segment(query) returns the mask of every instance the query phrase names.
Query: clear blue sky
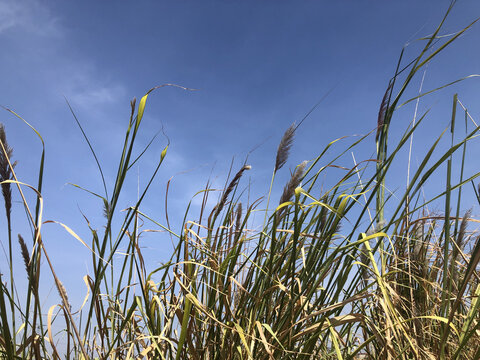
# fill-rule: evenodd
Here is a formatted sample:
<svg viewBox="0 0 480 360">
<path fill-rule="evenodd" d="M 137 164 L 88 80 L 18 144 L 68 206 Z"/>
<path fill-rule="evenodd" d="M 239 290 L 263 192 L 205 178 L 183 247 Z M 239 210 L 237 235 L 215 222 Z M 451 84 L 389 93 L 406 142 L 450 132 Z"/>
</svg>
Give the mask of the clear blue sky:
<svg viewBox="0 0 480 360">
<path fill-rule="evenodd" d="M 132 97 L 140 98 L 151 87 L 165 83 L 173 83 L 200 90 L 191 93 L 172 88 L 158 89 L 149 99 L 139 144 L 145 144 L 163 126 L 172 143 L 165 164 L 143 209 L 163 223 L 165 182 L 174 175 L 169 201 L 172 224 L 177 230 L 188 201 L 212 177 L 218 187 L 222 186 L 231 160 L 235 157 L 234 170 L 239 168 L 246 154 L 258 144 L 263 143 L 250 157 L 252 168 L 248 175 L 257 194 L 266 194 L 278 143 L 286 128 L 294 121 L 298 121 L 327 91 L 334 90 L 298 130 L 297 139 L 283 176 L 301 161 L 315 157 L 329 141 L 344 135 L 365 134 L 376 126 L 378 107 L 403 45 L 431 33 L 441 19 L 450 2 L 445 0 L 245 1 L 80 1 L 0 0 L 0 104 L 15 110 L 39 130 L 46 143 L 45 205 L 44 218 L 66 223 L 89 242 L 89 232 L 79 211 L 85 212 L 96 228 L 102 227 L 101 202 L 65 184 L 74 183 L 100 193 L 102 186 L 94 161 L 65 103 L 64 96 L 69 100 L 96 150 L 106 173 L 107 183 L 112 187 Z M 448 49 L 428 67 L 424 87 L 428 90 L 466 75 L 480 73 L 480 29 L 478 24 Z M 45 228 L 44 241 L 70 292 L 77 286 L 83 294 L 81 277 L 91 269 L 88 251 L 56 225 L 48 224 Z M 2 110 L 0 120 L 5 124 L 9 143 L 14 149 L 14 159 L 18 160 L 17 173 L 22 181 L 35 185 L 41 148 L 38 139 L 24 124 Z M 473 79 L 422 100 L 421 109 L 434 108 L 431 121 L 419 138 L 427 139 L 431 129 L 442 130 L 449 120 L 452 93 L 457 92 L 473 114 L 480 115 L 480 80 Z M 137 173 L 143 185 L 165 144 L 165 139 L 159 136 L 145 159 L 133 172 L 123 204 L 131 205 L 137 194 Z M 461 29 L 480 15 L 480 3 L 476 0 L 459 0 L 442 33 L 447 34 Z M 153 235 L 143 243 L 154 263 L 165 259 L 170 251 L 170 238 Z M 29 234 L 19 219 L 13 233 Z M 22 204 L 16 203 L 14 219 L 23 217 Z M 398 128 L 404 130 L 413 115 L 411 111 Z M 418 47 L 411 45 L 406 58 L 413 58 Z M 357 154 L 357 159 L 369 157 L 371 153 Z M 0 263 L 3 270 L 6 263 L 2 254 Z M 275 188 L 280 191 L 284 183 L 280 181 Z M 5 240 L 5 230 L 0 237 Z"/>
</svg>

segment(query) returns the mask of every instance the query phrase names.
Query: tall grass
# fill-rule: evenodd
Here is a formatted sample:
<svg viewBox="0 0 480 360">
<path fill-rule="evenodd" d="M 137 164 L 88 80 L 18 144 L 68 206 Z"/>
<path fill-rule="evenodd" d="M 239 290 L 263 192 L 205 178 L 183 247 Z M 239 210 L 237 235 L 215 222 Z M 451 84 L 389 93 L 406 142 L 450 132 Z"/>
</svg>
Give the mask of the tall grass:
<svg viewBox="0 0 480 360">
<path fill-rule="evenodd" d="M 165 146 L 147 185 L 125 213 L 118 210 L 118 201 L 132 166 L 138 160 L 133 155 L 148 97 L 155 88 L 142 97 L 138 105 L 133 101 L 114 186 L 98 196 L 102 201 L 106 224 L 102 231 L 90 227 L 91 241 L 82 240 L 66 225 L 60 224 L 91 250 L 93 273 L 84 277 L 89 293 L 80 309 L 71 309 L 67 293 L 48 256 L 48 249 L 42 241 L 42 191 L 44 152 L 42 148 L 37 186 L 26 185 L 17 178 L 4 128 L 0 127 L 0 174 L 7 221 L 7 274 L 1 274 L 0 299 L 0 357 L 6 359 L 427 359 L 480 359 L 479 279 L 480 243 L 471 209 L 480 199 L 479 191 L 473 185 L 474 199 L 470 187 L 479 173 L 467 173 L 465 163 L 470 143 L 478 136 L 479 128 L 456 95 L 453 99 L 450 125 L 432 143 L 405 188 L 391 196 L 388 191 L 389 176 L 399 164 L 397 159 L 428 114 L 421 114 L 393 144 L 388 130 L 402 106 L 440 89 L 428 91 L 410 99 L 404 99 L 414 78 L 429 62 L 473 24 L 447 38 L 439 33 L 453 4 L 433 34 L 423 39 L 425 46 L 414 60 L 404 65 L 403 52 L 380 106 L 375 139 L 369 134 L 354 140 L 338 139 L 328 144 L 318 156 L 297 166 L 278 201 L 273 198 L 272 187 L 276 175 L 288 161 L 289 150 L 294 144 L 295 124 L 287 130 L 278 148 L 266 207 L 262 209 L 260 201 L 249 202 L 242 179 L 250 166 L 244 163 L 232 178 L 212 209 L 207 206 L 211 190 L 207 187 L 195 195 L 203 197 L 199 216 L 191 215 L 189 205 L 178 230 L 162 224 L 143 212 L 141 206 L 170 146 Z M 139 242 L 142 219 L 148 219 L 177 240 L 170 260 L 154 270 L 146 267 Z M 13 195 L 22 201 L 33 230 L 31 240 L 18 235 L 21 253 L 14 253 L 10 214 Z M 40 265 L 44 259 L 53 278 L 61 301 L 45 309 L 39 299 Z M 376 159 L 366 159 L 350 168 L 340 165 L 342 159 L 367 141 L 376 141 Z M 445 187 L 429 198 L 424 197 L 423 189 L 439 183 L 438 176 L 443 170 Z M 335 148 L 340 141 L 351 141 L 332 161 L 326 159 L 326 152 Z M 16 276 L 28 276 L 27 289 L 15 288 Z M 333 185 L 327 189 L 321 188 L 319 181 L 327 172 Z M 13 256 L 23 256 L 25 269 L 13 268 Z M 29 204 L 23 192 L 28 190 L 36 193 L 37 203 Z M 263 212 L 264 221 L 260 226 L 252 219 L 254 212 Z M 446 134 L 452 138 L 447 150 L 438 145 Z M 443 211 L 429 211 L 430 205 L 443 203 Z M 55 336 L 53 328 L 61 323 L 64 331 Z M 120 248 L 125 249 L 123 258 L 115 257 Z M 25 297 L 15 296 L 17 290 L 25 291 Z M 17 113 L 7 109 L 16 117 L 24 121 Z"/>
</svg>

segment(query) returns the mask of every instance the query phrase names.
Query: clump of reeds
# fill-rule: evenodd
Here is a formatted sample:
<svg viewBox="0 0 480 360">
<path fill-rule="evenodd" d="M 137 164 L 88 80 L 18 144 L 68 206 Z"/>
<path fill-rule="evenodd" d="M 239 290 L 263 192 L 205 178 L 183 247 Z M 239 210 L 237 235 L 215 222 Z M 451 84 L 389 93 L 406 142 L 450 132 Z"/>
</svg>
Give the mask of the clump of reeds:
<svg viewBox="0 0 480 360">
<path fill-rule="evenodd" d="M 452 113 L 451 133 L 461 138 L 441 154 L 440 160 L 431 160 L 440 138 L 436 139 L 405 190 L 385 198 L 386 176 L 397 160 L 396 156 L 425 117 L 404 132 L 397 144 L 388 141 L 389 126 L 414 75 L 442 49 L 463 33 L 468 27 L 449 38 L 439 35 L 440 25 L 432 35 L 424 39 L 426 45 L 417 58 L 402 70 L 400 64 L 383 97 L 376 126 L 377 160 L 373 170 L 368 165 L 361 171 L 339 165 L 345 152 L 329 161 L 324 155 L 335 143 L 328 144 L 322 153 L 311 161 L 298 165 L 285 186 L 276 211 L 257 208 L 258 202 L 244 196 L 240 180 L 249 166 L 244 164 L 225 188 L 206 221 L 208 188 L 204 192 L 204 201 L 197 221 L 190 221 L 189 211 L 176 229 L 164 225 L 142 210 L 142 204 L 168 150 L 166 145 L 146 187 L 123 213 L 116 208 L 131 167 L 137 160 L 132 155 L 150 91 L 137 103 L 132 100 L 130 117 L 113 190 L 98 196 L 105 211 L 105 224 L 99 231 L 86 222 L 92 237 L 89 245 L 67 227 L 68 231 L 82 241 L 92 252 L 92 273 L 85 276 L 88 293 L 80 309 L 71 310 L 65 288 L 53 268 L 40 233 L 42 222 L 38 199 L 36 215 L 29 213 L 29 204 L 23 200 L 33 231 L 31 255 L 21 235 L 19 242 L 29 281 L 25 305 L 17 300 L 12 287 L 0 283 L 0 358 L 61 359 L 52 330 L 53 322 L 59 319 L 50 307 L 45 325 L 45 312 L 38 296 L 41 256 L 47 261 L 60 297 L 65 323 L 66 358 L 126 358 L 225 360 L 248 359 L 478 359 L 480 294 L 478 267 L 480 259 L 480 239 L 473 226 L 473 210 L 460 215 L 468 198 L 461 193 L 480 173 L 468 173 L 464 164 L 469 144 L 478 137 L 479 127 L 466 126 L 465 134 L 455 132 L 456 96 Z M 176 242 L 171 259 L 152 270 L 144 261 L 141 240 L 151 229 L 145 229 L 146 223 L 168 232 Z M 284 134 L 278 146 L 268 200 L 276 173 L 287 163 L 296 129 L 293 123 Z M 435 170 L 447 164 L 447 186 L 431 199 L 424 199 L 421 189 L 432 180 L 439 183 Z M 12 153 L 0 128 L 3 155 L 0 159 L 0 177 L 9 180 L 13 174 Z M 322 187 L 318 179 L 330 168 L 339 169 L 343 174 L 328 173 L 330 188 Z M 457 178 L 452 175 L 452 159 L 461 151 L 462 164 Z M 431 214 L 427 208 L 432 204 L 446 204 L 444 213 Z M 258 211 L 265 211 L 265 222 L 260 226 L 252 217 Z M 42 153 L 38 190 L 40 199 L 43 169 Z M 349 150 L 370 137 L 366 136 L 350 144 Z M 365 224 L 376 224 L 375 229 L 364 234 Z M 103 177 L 103 173 L 92 146 L 88 143 Z M 13 308 L 16 312 L 11 321 L 6 312 Z M 388 209 L 389 219 L 385 222 L 383 209 Z M 16 327 L 15 315 L 24 326 Z M 457 215 L 450 214 L 455 206 Z"/>
</svg>

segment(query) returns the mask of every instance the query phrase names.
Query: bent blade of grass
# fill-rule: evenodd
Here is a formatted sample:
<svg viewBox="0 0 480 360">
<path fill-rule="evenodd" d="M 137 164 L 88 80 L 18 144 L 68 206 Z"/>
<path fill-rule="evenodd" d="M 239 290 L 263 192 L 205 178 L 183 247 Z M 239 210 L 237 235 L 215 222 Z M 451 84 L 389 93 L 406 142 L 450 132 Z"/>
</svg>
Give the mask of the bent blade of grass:
<svg viewBox="0 0 480 360">
<path fill-rule="evenodd" d="M 343 356 L 342 356 L 340 348 L 337 339 L 338 335 L 336 332 L 329 319 L 327 317 L 326 322 L 330 332 L 330 337 L 334 346 L 335 351 L 337 358 L 338 359 L 343 360 Z"/>
<path fill-rule="evenodd" d="M 427 63 L 454 41 L 469 29 L 477 22 L 480 20 L 480 18 L 477 18 L 464 28 L 456 33 L 455 34 L 454 36 L 445 43 L 440 46 L 439 48 L 434 51 L 424 60 L 418 65 L 416 67 L 417 70 L 424 66 Z M 443 24 L 444 20 L 443 20 L 441 24 L 439 25 L 438 29 L 435 33 L 435 36 L 439 31 L 440 29 Z M 449 12 L 450 12 L 451 8 L 450 8 L 445 16 L 445 19 Z M 432 38 L 433 40 L 433 35 Z"/>
<path fill-rule="evenodd" d="M 262 343 L 268 355 L 270 360 L 274 360 L 273 356 L 273 352 L 270 347 L 270 345 L 267 340 L 264 333 L 262 325 L 259 321 L 256 321 L 255 324 L 259 333 Z"/>
<path fill-rule="evenodd" d="M 471 78 L 475 78 L 480 77 L 480 74 L 473 74 L 469 75 L 446 84 L 429 91 L 422 93 L 419 95 L 409 99 L 404 102 L 395 109 L 399 109 L 405 105 L 406 105 L 423 97 L 433 93 L 450 86 Z"/>
<path fill-rule="evenodd" d="M 52 320 L 53 312 L 57 306 L 56 304 L 49 308 L 47 318 L 47 326 L 48 338 L 51 346 L 53 350 L 53 358 L 55 359 L 59 359 L 61 358 L 56 348 L 52 332 L 52 324 L 53 324 Z"/>
<path fill-rule="evenodd" d="M 234 326 L 238 333 L 243 344 L 245 349 L 246 349 L 248 356 L 249 359 L 253 359 L 251 350 L 244 333 L 243 329 L 239 324 L 235 322 L 234 325 Z"/>
<path fill-rule="evenodd" d="M 42 223 L 45 224 L 52 223 L 57 224 L 64 228 L 69 234 L 77 240 L 93 254 L 98 257 L 106 263 L 108 262 L 99 256 L 85 241 L 80 238 L 80 236 L 75 233 L 71 228 L 64 224 L 60 222 L 51 220 L 47 220 Z"/>
</svg>

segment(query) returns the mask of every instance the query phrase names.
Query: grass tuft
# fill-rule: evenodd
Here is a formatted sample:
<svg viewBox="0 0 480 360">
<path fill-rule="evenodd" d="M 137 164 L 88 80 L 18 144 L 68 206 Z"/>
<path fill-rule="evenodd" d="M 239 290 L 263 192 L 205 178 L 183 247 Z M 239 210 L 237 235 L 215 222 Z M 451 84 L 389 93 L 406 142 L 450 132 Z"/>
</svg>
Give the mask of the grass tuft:
<svg viewBox="0 0 480 360">
<path fill-rule="evenodd" d="M 353 140 L 345 136 L 330 143 L 313 160 L 299 164 L 285 185 L 275 212 L 268 208 L 276 173 L 287 163 L 297 126 L 293 123 L 284 134 L 278 147 L 266 207 L 260 210 L 261 199 L 252 201 L 240 180 L 250 167 L 244 164 L 227 185 L 213 208 L 208 207 L 209 186 L 198 193 L 204 195 L 198 216 L 193 216 L 189 205 L 183 218 L 162 223 L 143 211 L 143 204 L 169 150 L 169 138 L 145 186 L 124 212 L 118 209 L 118 202 L 129 181 L 131 166 L 141 159 L 151 141 L 135 159 L 136 145 L 149 95 L 155 90 L 166 86 L 188 90 L 170 83 L 150 89 L 139 101 L 133 100 L 113 187 L 108 188 L 96 153 L 74 112 L 70 109 L 93 155 L 105 193 L 101 195 L 88 191 L 104 211 L 104 225 L 97 230 L 86 220 L 91 239 L 82 239 L 66 225 L 42 219 L 44 147 L 40 134 L 16 113 L 7 109 L 15 117 L 25 122 L 38 136 L 42 144 L 37 187 L 26 185 L 17 179 L 3 125 L 0 125 L 0 176 L 8 223 L 7 275 L 0 274 L 0 359 L 197 359 L 201 360 L 280 359 L 402 359 L 480 359 L 480 271 L 480 236 L 475 215 L 479 191 L 473 185 L 480 173 L 467 163 L 471 145 L 479 138 L 480 128 L 455 94 L 449 123 L 445 131 L 430 140 L 428 148 L 405 187 L 389 191 L 397 185 L 398 170 L 406 166 L 399 155 L 427 119 L 428 111 L 417 119 L 400 135 L 389 139 L 389 130 L 402 106 L 455 83 L 456 81 L 406 100 L 407 89 L 421 69 L 474 23 L 449 36 L 439 35 L 446 16 L 433 34 L 420 40 L 425 45 L 413 62 L 403 65 L 403 52 L 382 101 L 376 125 L 376 138 L 369 134 Z M 66 289 L 55 270 L 41 235 L 44 223 L 58 224 L 91 251 L 91 273 L 84 276 L 85 298 L 78 310 L 71 307 Z M 28 287 L 18 297 L 17 278 L 13 264 L 10 216 L 16 194 L 32 227 L 31 252 L 20 234 L 18 240 L 28 279 Z M 153 269 L 144 260 L 142 240 L 149 232 L 167 232 L 175 243 L 170 259 Z M 40 300 L 42 263 L 58 291 L 58 304 L 46 304 Z M 347 156 L 367 140 L 376 145 L 376 159 L 364 159 L 350 168 L 345 164 Z M 323 157 L 341 141 L 350 143 L 329 162 Z M 35 213 L 23 191 L 34 192 Z M 450 138 L 444 147 L 441 140 L 448 129 Z M 260 225 L 254 214 L 261 212 L 265 221 Z M 14 183 L 19 194 L 11 192 L 10 184 Z M 465 119 L 464 126 L 457 118 L 460 112 Z M 319 184 L 319 178 L 328 178 L 327 184 Z"/>
</svg>

